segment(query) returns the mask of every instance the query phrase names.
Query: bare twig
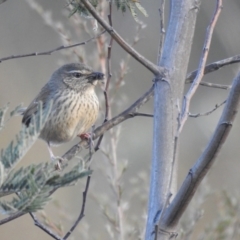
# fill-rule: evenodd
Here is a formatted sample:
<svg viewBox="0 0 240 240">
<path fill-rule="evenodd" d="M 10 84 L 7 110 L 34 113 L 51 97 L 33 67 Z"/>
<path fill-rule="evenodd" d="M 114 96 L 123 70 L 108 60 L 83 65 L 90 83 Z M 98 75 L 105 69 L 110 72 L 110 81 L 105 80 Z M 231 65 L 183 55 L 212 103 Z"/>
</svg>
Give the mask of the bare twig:
<svg viewBox="0 0 240 240">
<path fill-rule="evenodd" d="M 165 18 L 164 14 L 165 8 L 164 10 L 165 6 L 165 0 L 160 0 L 160 6 L 159 10 L 160 20 L 160 31 L 159 44 L 157 63 L 158 67 L 160 65 L 160 61 L 162 53 L 163 46 L 164 42 L 165 32 L 164 24 L 165 26 L 164 16 Z"/>
<path fill-rule="evenodd" d="M 199 85 L 207 87 L 215 88 L 220 89 L 228 90 L 232 87 L 229 85 L 219 84 L 207 82 L 200 82 L 200 84 Z"/>
<path fill-rule="evenodd" d="M 62 240 L 66 240 L 71 234 L 74 230 L 85 215 L 84 215 L 86 200 L 88 191 L 91 178 L 91 176 L 88 176 L 87 179 L 85 189 L 83 193 L 82 205 L 80 214 L 73 226 L 71 228 L 63 238 Z"/>
<path fill-rule="evenodd" d="M 113 38 L 120 46 L 134 58 L 149 70 L 155 75 L 159 75 L 161 74 L 160 69 L 161 68 L 157 66 L 147 59 L 140 54 L 133 48 L 117 33 L 115 29 L 108 24 L 103 18 L 101 18 L 95 9 L 88 0 L 77 0 L 80 1 L 98 22 Z M 163 73 L 164 73 L 163 69 L 162 72 Z"/>
<path fill-rule="evenodd" d="M 239 63 L 240 61 L 240 55 L 236 55 L 229 58 L 224 59 L 211 63 L 206 66 L 205 67 L 204 71 L 204 75 L 218 70 L 225 66 L 227 66 L 235 63 Z M 198 70 L 196 70 L 189 73 L 187 74 L 186 83 L 192 83 L 194 79 L 197 75 Z M 200 84 L 206 84 L 201 82 Z M 210 87 L 212 87 L 211 85 Z"/>
<path fill-rule="evenodd" d="M 63 45 L 51 50 L 42 52 L 36 52 L 27 54 L 15 55 L 10 56 L 2 58 L 0 58 L 0 63 L 4 61 L 10 60 L 12 59 L 28 57 L 33 56 L 51 55 L 52 53 L 65 49 L 73 48 L 82 45 L 84 45 L 90 42 L 99 37 L 107 31 L 104 30 L 99 34 L 94 37 L 91 38 L 83 42 L 78 43 L 66 46 Z"/>
<path fill-rule="evenodd" d="M 26 214 L 25 212 L 18 212 L 14 214 L 13 214 L 8 217 L 4 218 L 5 219 L 0 220 L 0 225 L 2 225 L 11 221 L 22 216 Z"/>
<path fill-rule="evenodd" d="M 214 112 L 216 110 L 220 107 L 226 103 L 226 100 L 221 103 L 219 104 L 216 104 L 214 108 L 209 111 L 208 111 L 204 113 L 193 114 L 189 113 L 189 117 L 197 118 L 198 117 L 207 116 Z"/>
<path fill-rule="evenodd" d="M 136 112 L 137 113 L 130 113 L 132 117 L 138 116 L 147 117 L 151 117 L 152 119 L 153 115 L 154 114 L 148 114 Z"/>
<path fill-rule="evenodd" d="M 46 233 L 52 237 L 53 238 L 57 240 L 62 240 L 62 238 L 55 233 L 53 233 L 53 231 L 47 227 L 37 219 L 37 218 L 34 213 L 29 212 L 29 214 L 32 218 L 34 222 L 35 226 L 39 227 L 41 229 Z"/>
<path fill-rule="evenodd" d="M 198 87 L 201 81 L 204 74 L 204 70 L 205 68 L 208 55 L 214 29 L 220 14 L 222 7 L 222 0 L 217 0 L 217 2 L 215 12 L 208 27 L 207 31 L 204 45 L 201 59 L 200 60 L 198 71 L 196 76 L 190 88 L 187 93 L 184 97 L 182 109 L 181 119 L 181 123 L 179 128 L 178 130 L 178 134 L 180 133 L 188 117 L 189 108 L 190 106 L 190 102 Z"/>
</svg>

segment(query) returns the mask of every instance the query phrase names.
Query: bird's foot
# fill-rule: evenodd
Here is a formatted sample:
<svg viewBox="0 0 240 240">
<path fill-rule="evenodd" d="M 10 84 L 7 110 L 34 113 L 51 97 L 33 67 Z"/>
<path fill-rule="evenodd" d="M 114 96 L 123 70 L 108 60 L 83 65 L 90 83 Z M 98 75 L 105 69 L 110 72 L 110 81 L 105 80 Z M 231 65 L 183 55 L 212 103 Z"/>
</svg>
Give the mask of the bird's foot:
<svg viewBox="0 0 240 240">
<path fill-rule="evenodd" d="M 91 133 L 82 133 L 84 134 L 79 134 L 78 137 L 79 137 L 83 140 L 88 140 L 88 142 L 90 138 L 91 140 Z"/>
<path fill-rule="evenodd" d="M 90 148 L 94 146 L 94 143 L 92 139 L 92 134 L 90 133 L 82 133 L 84 134 L 80 134 L 77 136 L 81 138 L 81 140 L 86 140 L 88 143 L 89 144 L 88 147 L 90 147 Z"/>
<path fill-rule="evenodd" d="M 62 170 L 62 166 L 61 168 L 63 161 L 64 163 L 64 159 L 62 157 L 56 156 L 51 156 L 51 160 L 54 162 L 56 162 L 55 166 L 55 170 L 61 171 Z"/>
</svg>

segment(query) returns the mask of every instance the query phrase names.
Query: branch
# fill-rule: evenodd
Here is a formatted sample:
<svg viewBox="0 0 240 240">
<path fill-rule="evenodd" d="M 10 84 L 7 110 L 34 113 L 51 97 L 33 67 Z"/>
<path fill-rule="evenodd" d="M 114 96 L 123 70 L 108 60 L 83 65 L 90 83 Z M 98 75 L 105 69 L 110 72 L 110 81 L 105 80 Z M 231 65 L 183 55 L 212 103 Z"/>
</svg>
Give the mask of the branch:
<svg viewBox="0 0 240 240">
<path fill-rule="evenodd" d="M 226 85 L 213 83 L 207 82 L 200 82 L 199 85 L 207 87 L 216 88 L 221 89 L 228 90 L 232 87 L 230 85 Z"/>
<path fill-rule="evenodd" d="M 222 9 L 222 0 L 217 0 L 217 2 L 215 12 L 208 27 L 204 44 L 202 56 L 200 60 L 198 71 L 196 76 L 190 88 L 184 98 L 180 125 L 178 131 L 178 136 L 181 131 L 188 117 L 188 114 L 190 106 L 190 102 L 196 91 L 204 75 L 204 71 L 206 64 L 207 59 L 212 38 L 213 32 L 214 29 Z"/>
<path fill-rule="evenodd" d="M 0 58 L 0 63 L 4 61 L 10 60 L 12 59 L 28 57 L 33 56 L 51 55 L 52 53 L 65 49 L 67 49 L 75 47 L 82 45 L 85 45 L 90 42 L 99 37 L 107 31 L 104 30 L 99 34 L 94 37 L 91 38 L 83 42 L 78 43 L 71 45 L 65 46 L 63 45 L 51 50 L 42 52 L 29 53 L 29 54 L 14 55 L 2 58 Z"/>
<path fill-rule="evenodd" d="M 219 104 L 216 104 L 214 108 L 209 111 L 208 111 L 204 113 L 193 114 L 189 113 L 189 117 L 197 118 L 198 117 L 207 116 L 214 112 L 216 110 L 220 107 L 226 103 L 226 100 L 221 103 Z"/>
<path fill-rule="evenodd" d="M 157 66 L 147 59 L 140 54 L 133 48 L 118 34 L 116 30 L 112 27 L 102 18 L 99 15 L 95 9 L 88 0 L 78 0 L 79 2 L 82 1 L 81 2 L 85 7 L 92 15 L 98 22 L 113 38 L 120 46 L 134 58 L 144 66 L 155 75 L 159 75 L 164 73 L 164 71 L 160 72 L 160 67 Z"/>
<path fill-rule="evenodd" d="M 240 62 L 240 55 L 236 55 L 229 58 L 223 59 L 209 64 L 205 67 L 204 71 L 204 75 L 218 70 L 225 66 L 226 66 Z M 200 82 L 200 85 L 208 87 L 224 89 L 228 90 L 232 87 L 228 85 L 216 84 L 214 83 Z M 198 70 L 194 70 L 196 71 L 193 71 L 187 75 L 186 82 L 184 83 L 192 83 L 197 74 Z"/>
<path fill-rule="evenodd" d="M 164 27 L 165 23 L 164 19 L 165 15 L 164 17 L 165 5 L 165 0 L 160 0 L 160 6 L 159 10 L 160 20 L 160 33 L 158 54 L 158 55 L 157 63 L 159 66 L 161 57 L 162 54 L 164 41 L 165 35 L 165 31 Z"/>
<path fill-rule="evenodd" d="M 66 240 L 71 234 L 74 230 L 85 215 L 84 213 L 85 209 L 86 200 L 88 191 L 91 178 L 92 177 L 88 176 L 84 192 L 83 193 L 83 197 L 81 211 L 79 216 L 76 221 L 71 228 L 63 238 L 62 240 Z"/>
<path fill-rule="evenodd" d="M 240 61 L 240 55 L 237 55 L 221 60 L 211 63 L 206 66 L 205 67 L 204 71 L 204 75 L 220 69 L 225 66 L 227 66 L 235 63 L 239 63 Z M 192 83 L 194 79 L 197 75 L 198 70 L 196 70 L 189 73 L 188 74 L 186 79 L 186 83 Z M 200 85 L 202 84 L 201 82 Z"/>
<path fill-rule="evenodd" d="M 213 164 L 217 156 L 217 154 L 221 149 L 231 129 L 232 124 L 235 118 L 239 108 L 240 96 L 240 71 L 238 75 L 234 80 L 232 87 L 222 114 L 219 121 L 214 133 L 213 134 L 211 139 L 205 149 L 203 153 L 191 169 L 185 179 L 176 196 L 173 200 L 169 207 L 167 208 L 163 217 L 165 225 L 170 226 L 175 226 L 178 222 L 192 198 L 195 192 L 202 180 L 205 176 Z"/>
<path fill-rule="evenodd" d="M 26 214 L 26 212 L 18 212 L 14 214 L 9 216 L 10 217 L 5 218 L 1 220 L 0 221 L 0 225 L 2 225 L 11 221 L 22 216 Z"/>
<path fill-rule="evenodd" d="M 36 214 L 34 214 L 30 212 L 29 213 L 33 220 L 35 225 L 36 226 L 43 230 L 43 231 L 49 235 L 53 238 L 57 240 L 62 240 L 62 238 L 51 231 L 51 229 L 50 229 L 40 222 L 35 215 Z"/>
<path fill-rule="evenodd" d="M 111 37 L 108 47 L 107 64 L 107 79 L 104 92 L 105 102 L 105 117 L 103 123 L 107 122 L 108 121 L 109 109 L 109 103 L 108 92 L 110 81 L 112 76 L 111 69 L 111 52 L 113 41 L 113 37 Z M 112 26 L 112 1 L 109 1 L 109 13 L 108 17 L 110 26 Z M 95 152 L 98 150 L 100 145 L 103 138 L 103 133 L 99 138 L 97 143 L 95 147 Z"/>
</svg>

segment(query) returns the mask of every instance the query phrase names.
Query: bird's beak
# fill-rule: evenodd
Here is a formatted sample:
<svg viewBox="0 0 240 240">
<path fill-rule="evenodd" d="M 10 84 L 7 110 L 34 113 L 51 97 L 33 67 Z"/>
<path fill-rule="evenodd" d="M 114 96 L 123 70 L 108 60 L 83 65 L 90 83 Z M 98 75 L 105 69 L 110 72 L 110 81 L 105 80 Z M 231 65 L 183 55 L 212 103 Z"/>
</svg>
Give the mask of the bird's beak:
<svg viewBox="0 0 240 240">
<path fill-rule="evenodd" d="M 92 72 L 92 73 L 88 75 L 88 79 L 89 83 L 92 83 L 94 85 L 97 83 L 96 80 L 104 80 L 104 74 L 100 72 Z"/>
</svg>

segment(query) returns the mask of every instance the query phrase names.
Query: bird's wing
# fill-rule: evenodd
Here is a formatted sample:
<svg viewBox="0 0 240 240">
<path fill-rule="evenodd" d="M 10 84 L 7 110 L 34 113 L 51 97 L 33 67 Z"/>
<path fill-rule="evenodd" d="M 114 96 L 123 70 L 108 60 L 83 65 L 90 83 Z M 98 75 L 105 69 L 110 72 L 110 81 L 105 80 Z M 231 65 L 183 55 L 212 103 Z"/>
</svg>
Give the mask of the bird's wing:
<svg viewBox="0 0 240 240">
<path fill-rule="evenodd" d="M 22 122 L 24 124 L 28 127 L 31 121 L 32 115 L 37 113 L 38 109 L 38 102 L 41 101 L 43 109 L 45 108 L 47 102 L 50 97 L 51 93 L 51 90 L 48 84 L 47 84 L 41 89 L 40 93 L 37 96 L 30 104 L 26 110 L 23 115 Z"/>
</svg>

